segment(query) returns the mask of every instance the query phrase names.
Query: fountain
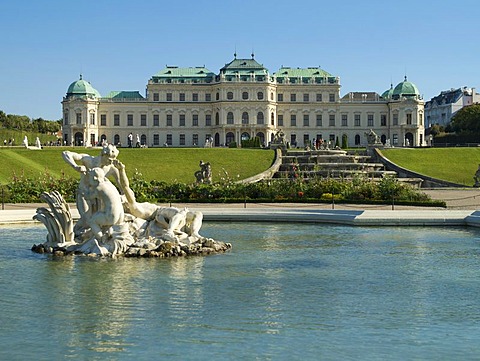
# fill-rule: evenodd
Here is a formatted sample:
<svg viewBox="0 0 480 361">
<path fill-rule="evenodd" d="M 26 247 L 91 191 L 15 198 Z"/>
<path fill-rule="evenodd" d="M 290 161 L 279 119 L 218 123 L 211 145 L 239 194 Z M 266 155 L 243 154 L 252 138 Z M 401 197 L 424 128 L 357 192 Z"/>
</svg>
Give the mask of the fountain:
<svg viewBox="0 0 480 361">
<path fill-rule="evenodd" d="M 117 159 L 118 149 L 110 144 L 103 147 L 99 156 L 95 156 L 67 151 L 63 152 L 63 159 L 81 175 L 76 197 L 76 204 L 80 217 L 78 221 L 74 223 L 70 208 L 59 192 L 43 193 L 41 197 L 50 207 L 39 207 L 33 218 L 43 223 L 48 230 L 47 241 L 42 244 L 33 246 L 32 250 L 39 253 L 52 253 L 56 255 L 77 254 L 96 256 L 161 257 L 180 256 L 224 252 L 231 248 L 231 244 L 214 240 L 200 235 L 203 217 L 201 212 L 173 207 L 163 207 L 147 202 L 137 202 L 135 195 L 130 187 L 124 164 Z M 110 181 L 110 177 L 114 179 L 116 186 Z"/>
</svg>

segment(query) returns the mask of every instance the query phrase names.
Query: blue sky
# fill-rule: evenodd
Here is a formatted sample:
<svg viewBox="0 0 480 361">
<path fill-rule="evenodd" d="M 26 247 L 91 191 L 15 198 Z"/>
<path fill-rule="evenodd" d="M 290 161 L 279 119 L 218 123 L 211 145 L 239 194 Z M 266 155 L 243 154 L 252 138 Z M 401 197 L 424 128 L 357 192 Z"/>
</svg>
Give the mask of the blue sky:
<svg viewBox="0 0 480 361">
<path fill-rule="evenodd" d="M 380 93 L 402 81 L 405 75 L 416 84 L 426 101 L 443 90 L 465 86 L 480 88 L 480 37 L 478 21 L 480 2 L 476 0 L 456 2 L 408 0 L 394 2 L 376 1 L 337 1 L 301 0 L 295 1 L 245 0 L 164 1 L 142 0 L 92 1 L 20 0 L 0 2 L 0 109 L 9 114 L 17 114 L 54 120 L 61 118 L 61 101 L 70 83 L 78 79 L 80 73 L 103 95 L 113 90 L 139 90 L 143 95 L 148 79 L 168 64 L 182 67 L 203 66 L 216 73 L 237 54 L 237 58 L 249 58 L 253 50 L 256 59 L 273 73 L 282 66 L 299 67 L 319 66 L 341 79 L 341 95 L 354 91 L 375 91 Z"/>
</svg>

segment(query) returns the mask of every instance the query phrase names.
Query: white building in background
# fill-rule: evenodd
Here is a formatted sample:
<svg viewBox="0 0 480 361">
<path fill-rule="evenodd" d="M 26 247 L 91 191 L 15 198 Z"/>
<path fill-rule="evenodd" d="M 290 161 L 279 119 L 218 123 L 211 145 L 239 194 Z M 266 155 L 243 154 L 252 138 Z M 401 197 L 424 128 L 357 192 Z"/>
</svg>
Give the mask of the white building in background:
<svg viewBox="0 0 480 361">
<path fill-rule="evenodd" d="M 150 147 L 170 146 L 181 147 L 204 146 L 207 139 L 212 139 L 213 146 L 223 146 L 256 136 L 267 146 L 275 134 L 281 128 L 290 144 L 303 147 L 318 139 L 346 144 L 350 147 L 364 147 L 367 143 L 366 133 L 372 128 L 385 144 L 388 139 L 393 146 L 425 146 L 424 131 L 424 103 L 416 86 L 406 79 L 380 95 L 374 92 L 354 92 L 340 96 L 340 78 L 332 75 L 319 67 L 299 68 L 282 67 L 272 74 L 252 57 L 248 59 L 236 59 L 236 53 L 234 59 L 226 65 L 216 74 L 204 67 L 181 68 L 174 66 L 168 66 L 150 78 L 147 85 L 145 97 L 137 91 L 115 91 L 103 96 L 81 77 L 70 85 L 62 102 L 64 141 L 68 144 L 91 146 L 105 141 L 123 146 L 127 145 L 129 134 L 135 139 L 138 133 L 141 144 Z"/>
<path fill-rule="evenodd" d="M 446 91 L 442 91 L 439 95 L 434 97 L 425 103 L 426 126 L 430 127 L 434 125 L 439 125 L 444 126 L 448 124 L 457 111 L 466 106 L 480 102 L 480 94 L 476 92 L 476 88 L 472 88 L 462 87 L 464 88 L 451 89 Z"/>
</svg>

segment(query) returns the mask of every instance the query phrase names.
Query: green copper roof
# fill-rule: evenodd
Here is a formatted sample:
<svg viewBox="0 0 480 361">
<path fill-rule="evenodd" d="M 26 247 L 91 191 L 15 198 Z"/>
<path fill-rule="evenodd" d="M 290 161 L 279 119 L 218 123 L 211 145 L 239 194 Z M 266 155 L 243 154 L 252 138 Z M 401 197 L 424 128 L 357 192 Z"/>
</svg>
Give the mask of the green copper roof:
<svg viewBox="0 0 480 361">
<path fill-rule="evenodd" d="M 281 67 L 274 75 L 279 83 L 283 83 L 287 77 L 291 83 L 297 82 L 299 83 L 301 82 L 308 83 L 312 78 L 315 83 L 323 83 L 325 78 L 327 83 L 336 83 L 338 79 L 334 76 L 319 67 L 297 68 Z"/>
<path fill-rule="evenodd" d="M 406 75 L 404 81 L 400 83 L 394 88 L 392 96 L 393 99 L 397 99 L 400 97 L 417 97 L 421 94 L 420 93 L 416 85 L 408 81 Z"/>
<path fill-rule="evenodd" d="M 182 68 L 175 66 L 168 66 L 153 76 L 152 79 L 182 79 L 186 80 L 201 79 L 205 79 L 212 78 L 216 75 L 205 67 L 194 67 Z"/>
<path fill-rule="evenodd" d="M 393 85 L 392 83 L 390 88 L 391 89 L 389 89 L 382 93 L 381 97 L 385 99 L 391 99 L 393 95 L 394 87 L 393 89 Z"/>
<path fill-rule="evenodd" d="M 227 75 L 225 76 L 232 75 L 266 75 L 269 71 L 263 65 L 258 63 L 253 57 L 250 59 L 235 59 L 230 62 L 220 69 L 220 73 Z"/>
<path fill-rule="evenodd" d="M 82 79 L 82 75 L 80 75 L 80 79 L 70 84 L 67 91 L 67 97 L 70 96 L 84 96 L 101 97 L 100 93 L 88 82 Z"/>
<path fill-rule="evenodd" d="M 116 99 L 141 99 L 145 98 L 138 92 L 140 91 L 112 91 L 106 95 L 105 98 Z"/>
</svg>

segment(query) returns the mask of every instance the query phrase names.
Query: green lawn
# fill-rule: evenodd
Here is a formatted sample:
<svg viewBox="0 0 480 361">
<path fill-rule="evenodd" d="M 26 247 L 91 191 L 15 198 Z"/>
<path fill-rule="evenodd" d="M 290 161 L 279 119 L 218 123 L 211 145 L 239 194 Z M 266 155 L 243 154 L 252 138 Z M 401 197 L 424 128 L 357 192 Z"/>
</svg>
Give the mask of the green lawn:
<svg viewBox="0 0 480 361">
<path fill-rule="evenodd" d="M 480 148 L 462 148 L 419 148 L 413 149 L 409 148 L 403 149 L 388 149 L 382 150 L 383 155 L 401 167 L 429 176 L 468 186 L 472 186 L 474 183 L 473 177 L 480 163 Z"/>
<path fill-rule="evenodd" d="M 200 160 L 211 163 L 213 181 L 218 181 L 221 177 L 225 177 L 224 169 L 234 180 L 247 178 L 268 169 L 274 160 L 274 152 L 270 150 L 247 149 L 211 148 L 154 148 L 138 149 L 120 148 L 119 158 L 126 166 L 127 172 L 130 178 L 136 170 L 147 180 L 156 180 L 169 182 L 178 181 L 184 183 L 191 183 L 195 181 L 194 172 L 200 169 L 199 164 Z M 29 177 L 36 177 L 43 173 L 47 172 L 56 177 L 60 177 L 64 173 L 71 176 L 77 176 L 76 172 L 64 162 L 61 153 L 64 149 L 95 155 L 100 153 L 100 149 L 90 149 L 66 147 L 46 147 L 42 150 L 30 150 L 19 147 L 1 147 L 0 152 L 2 163 L 0 170 L 0 183 L 5 184 L 10 182 L 14 173 L 18 175 L 23 174 Z"/>
</svg>

